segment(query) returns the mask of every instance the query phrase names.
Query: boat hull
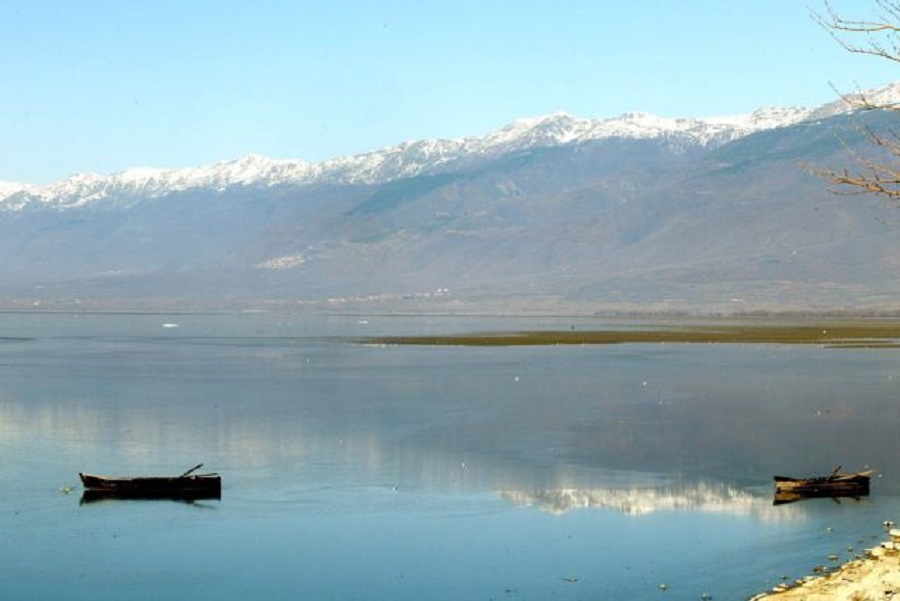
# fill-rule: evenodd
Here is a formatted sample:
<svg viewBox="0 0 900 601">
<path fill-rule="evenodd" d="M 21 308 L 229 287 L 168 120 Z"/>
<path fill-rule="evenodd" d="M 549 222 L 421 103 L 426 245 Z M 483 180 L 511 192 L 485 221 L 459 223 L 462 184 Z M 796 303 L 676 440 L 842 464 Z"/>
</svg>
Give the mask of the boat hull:
<svg viewBox="0 0 900 601">
<path fill-rule="evenodd" d="M 221 477 L 216 474 L 192 475 L 177 477 L 115 477 L 99 476 L 80 473 L 80 478 L 85 489 L 92 492 L 114 494 L 118 496 L 130 496 L 137 498 L 142 496 L 157 497 L 170 497 L 174 495 L 209 495 L 203 498 L 214 498 L 221 495 Z"/>
</svg>

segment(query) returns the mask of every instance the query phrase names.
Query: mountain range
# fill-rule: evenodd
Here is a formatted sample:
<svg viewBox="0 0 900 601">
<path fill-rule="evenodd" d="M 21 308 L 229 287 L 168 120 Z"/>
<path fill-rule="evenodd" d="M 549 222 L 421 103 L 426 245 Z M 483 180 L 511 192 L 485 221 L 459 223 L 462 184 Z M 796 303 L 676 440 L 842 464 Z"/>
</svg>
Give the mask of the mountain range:
<svg viewBox="0 0 900 601">
<path fill-rule="evenodd" d="M 609 119 L 582 119 L 562 113 L 518 120 L 483 137 L 413 141 L 359 155 L 317 163 L 252 156 L 198 168 L 162 169 L 137 168 L 106 176 L 82 173 L 46 186 L 0 181 L 0 307 L 156 308 L 304 307 L 366 311 L 610 312 L 893 311 L 900 285 L 896 280 L 898 219 L 891 208 L 874 198 L 838 196 L 803 166 L 839 169 L 853 165 L 854 153 L 879 158 L 865 131 L 889 131 L 894 121 L 891 111 L 855 111 L 839 99 L 818 108 L 764 108 L 745 115 L 713 118 L 665 118 L 636 112 Z M 867 93 L 874 103 L 900 101 L 900 83 Z"/>
</svg>

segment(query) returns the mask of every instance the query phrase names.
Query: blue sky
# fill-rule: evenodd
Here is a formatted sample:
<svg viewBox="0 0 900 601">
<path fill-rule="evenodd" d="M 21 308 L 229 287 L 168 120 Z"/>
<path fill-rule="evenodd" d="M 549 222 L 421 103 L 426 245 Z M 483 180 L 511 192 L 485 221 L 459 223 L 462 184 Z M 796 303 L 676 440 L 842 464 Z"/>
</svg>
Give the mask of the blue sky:
<svg viewBox="0 0 900 601">
<path fill-rule="evenodd" d="M 333 1 L 213 0 L 0 0 L 0 180 L 49 183 L 79 172 L 111 173 L 130 167 L 193 167 L 252 153 L 317 162 L 415 139 L 483 135 L 517 118 L 564 111 L 580 117 L 604 118 L 639 109 L 668 117 L 737 114 L 763 106 L 818 105 L 835 99 L 831 84 L 843 90 L 881 86 L 900 79 L 900 65 L 844 52 L 810 17 L 806 4 L 819 8 L 818 0 L 584 0 Z M 849 17 L 869 18 L 875 14 L 875 0 L 837 0 L 833 6 Z"/>
</svg>

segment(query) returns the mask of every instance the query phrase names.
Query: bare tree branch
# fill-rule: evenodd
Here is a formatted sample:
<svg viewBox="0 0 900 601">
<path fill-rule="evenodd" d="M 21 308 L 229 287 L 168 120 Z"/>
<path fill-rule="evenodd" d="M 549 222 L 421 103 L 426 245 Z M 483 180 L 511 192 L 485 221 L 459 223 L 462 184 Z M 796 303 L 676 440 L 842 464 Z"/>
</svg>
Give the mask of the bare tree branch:
<svg viewBox="0 0 900 601">
<path fill-rule="evenodd" d="M 831 4 L 826 0 L 824 4 L 825 14 L 811 10 L 812 17 L 846 50 L 851 53 L 871 55 L 895 62 L 900 62 L 900 46 L 897 42 L 895 35 L 900 32 L 900 2 L 881 0 L 876 2 L 883 12 L 882 18 L 876 21 L 866 21 L 845 19 L 836 13 Z M 843 34 L 863 34 L 867 41 L 863 44 L 849 42 Z"/>
<path fill-rule="evenodd" d="M 824 12 L 810 11 L 811 16 L 848 52 L 880 58 L 900 64 L 900 0 L 874 0 L 879 14 L 872 20 L 849 19 L 839 15 L 828 0 L 823 0 Z M 844 143 L 845 148 L 859 168 L 855 171 L 847 170 L 809 169 L 814 173 L 827 181 L 840 194 L 875 194 L 900 201 L 900 137 L 894 130 L 885 134 L 877 133 L 866 126 L 863 133 L 874 146 L 881 150 L 878 154 L 889 159 L 885 162 L 860 155 Z M 865 111 L 885 110 L 890 111 L 900 111 L 900 103 L 878 102 L 861 90 L 851 94 L 835 91 L 853 109 Z"/>
</svg>

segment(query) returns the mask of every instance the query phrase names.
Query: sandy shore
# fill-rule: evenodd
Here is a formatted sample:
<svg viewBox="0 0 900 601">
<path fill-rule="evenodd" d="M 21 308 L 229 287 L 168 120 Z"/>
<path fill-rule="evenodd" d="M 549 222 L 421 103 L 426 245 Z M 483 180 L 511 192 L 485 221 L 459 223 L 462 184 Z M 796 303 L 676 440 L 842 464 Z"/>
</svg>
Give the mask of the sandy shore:
<svg viewBox="0 0 900 601">
<path fill-rule="evenodd" d="M 799 583 L 777 587 L 786 589 L 754 596 L 751 601 L 771 600 L 776 601 L 791 601 L 795 600 L 814 601 L 836 600 L 843 601 L 872 601 L 893 600 L 900 601 L 900 530 L 891 530 L 890 535 L 892 540 L 870 550 L 865 558 L 851 561 L 825 576 L 809 578 Z"/>
</svg>

